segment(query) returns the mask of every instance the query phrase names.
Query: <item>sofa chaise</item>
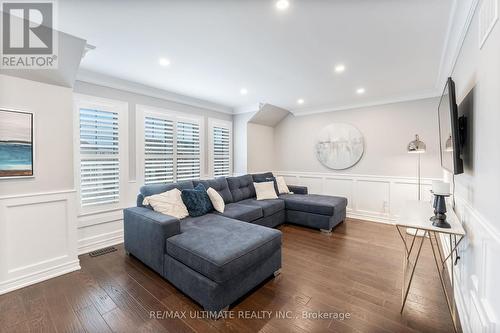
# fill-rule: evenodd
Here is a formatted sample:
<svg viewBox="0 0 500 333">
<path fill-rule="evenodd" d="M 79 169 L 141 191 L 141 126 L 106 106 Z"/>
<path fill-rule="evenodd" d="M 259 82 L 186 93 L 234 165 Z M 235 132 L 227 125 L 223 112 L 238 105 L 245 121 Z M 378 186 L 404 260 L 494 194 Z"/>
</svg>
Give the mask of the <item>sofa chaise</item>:
<svg viewBox="0 0 500 333">
<path fill-rule="evenodd" d="M 272 173 L 259 174 L 204 180 L 185 181 L 171 184 L 142 186 L 137 199 L 137 207 L 124 209 L 124 237 L 125 251 L 140 260 L 200 304 L 208 311 L 219 311 L 226 308 L 270 276 L 279 274 L 281 267 L 281 248 L 282 236 L 281 231 L 273 228 L 285 223 L 291 223 L 319 229 L 328 233 L 346 218 L 347 198 L 307 194 L 307 188 L 299 186 L 288 186 L 292 193 L 279 195 L 279 199 L 257 200 L 253 182 L 271 177 Z M 223 213 L 214 212 L 198 217 L 188 217 L 180 220 L 154 211 L 151 207 L 142 205 L 145 197 L 174 189 L 192 189 L 200 183 L 216 190 L 225 201 L 225 209 Z"/>
</svg>

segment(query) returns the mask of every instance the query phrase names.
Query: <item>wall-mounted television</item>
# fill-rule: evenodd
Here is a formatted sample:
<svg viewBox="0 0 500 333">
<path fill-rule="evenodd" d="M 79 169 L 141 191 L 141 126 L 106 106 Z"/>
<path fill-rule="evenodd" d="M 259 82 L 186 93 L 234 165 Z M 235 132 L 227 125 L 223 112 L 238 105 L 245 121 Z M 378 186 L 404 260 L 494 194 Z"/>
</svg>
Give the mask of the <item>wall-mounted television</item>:
<svg viewBox="0 0 500 333">
<path fill-rule="evenodd" d="M 440 143 L 441 163 L 442 167 L 453 174 L 459 174 L 463 173 L 463 162 L 461 152 L 465 138 L 465 119 L 458 116 L 458 109 L 456 101 L 455 88 L 455 84 L 452 78 L 448 78 L 438 108 L 439 133 Z"/>
</svg>

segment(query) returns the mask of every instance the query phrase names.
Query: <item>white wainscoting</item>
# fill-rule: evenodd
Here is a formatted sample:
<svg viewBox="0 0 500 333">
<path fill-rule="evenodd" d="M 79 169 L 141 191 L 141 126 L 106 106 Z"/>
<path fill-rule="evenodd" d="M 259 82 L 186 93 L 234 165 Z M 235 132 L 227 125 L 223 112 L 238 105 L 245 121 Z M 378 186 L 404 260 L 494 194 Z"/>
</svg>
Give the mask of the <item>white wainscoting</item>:
<svg viewBox="0 0 500 333">
<path fill-rule="evenodd" d="M 500 232 L 465 200 L 457 196 L 455 212 L 464 225 L 467 235 L 463 242 L 459 247 L 459 254 L 461 258 L 458 265 L 454 266 L 454 274 L 456 278 L 456 283 L 454 292 L 462 326 L 464 332 L 479 333 L 491 333 L 500 331 L 500 326 L 498 321 L 500 317 L 500 288 L 497 287 L 500 280 L 500 268 L 498 257 L 500 250 Z M 448 242 L 442 242 L 448 253 Z"/>
<path fill-rule="evenodd" d="M 0 197 L 0 295 L 7 292 L 76 270 L 80 269 L 76 245 L 77 241 L 76 234 L 77 229 L 76 225 L 75 206 L 76 194 L 74 190 Z"/>
<path fill-rule="evenodd" d="M 100 210 L 84 213 L 80 213 L 77 218 L 77 222 L 78 230 L 77 234 L 78 240 L 78 253 L 79 255 L 118 244 L 123 243 L 123 209 L 129 207 L 136 207 L 136 199 L 140 187 L 136 181 L 130 180 L 126 184 L 122 190 L 122 194 L 124 198 L 123 203 L 123 207 L 116 208 L 104 208 Z"/>
<path fill-rule="evenodd" d="M 348 199 L 347 213 L 348 217 L 384 223 L 393 223 L 407 200 L 417 199 L 418 195 L 418 184 L 415 177 L 399 177 L 349 174 L 327 173 L 293 172 L 289 171 L 274 171 L 273 173 L 278 176 L 283 176 L 288 184 L 307 186 L 310 193 L 343 196 Z M 430 191 L 433 179 L 424 177 L 421 181 L 421 196 L 422 200 L 430 200 Z"/>
<path fill-rule="evenodd" d="M 78 217 L 78 254 L 82 254 L 106 247 L 118 244 L 123 242 L 123 209 L 118 209 L 114 210 L 97 213 L 83 215 Z"/>
</svg>

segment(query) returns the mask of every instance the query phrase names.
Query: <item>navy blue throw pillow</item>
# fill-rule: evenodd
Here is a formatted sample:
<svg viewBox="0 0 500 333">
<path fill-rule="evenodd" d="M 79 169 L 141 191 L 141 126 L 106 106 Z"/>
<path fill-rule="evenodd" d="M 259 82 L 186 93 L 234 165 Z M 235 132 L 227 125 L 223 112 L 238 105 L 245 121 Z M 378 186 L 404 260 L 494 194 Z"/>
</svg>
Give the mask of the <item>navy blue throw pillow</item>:
<svg viewBox="0 0 500 333">
<path fill-rule="evenodd" d="M 181 195 L 183 201 L 186 206 L 190 216 L 195 217 L 204 215 L 210 212 L 214 209 L 209 197 L 203 184 L 199 183 L 194 189 L 186 189 L 182 190 Z"/>
</svg>

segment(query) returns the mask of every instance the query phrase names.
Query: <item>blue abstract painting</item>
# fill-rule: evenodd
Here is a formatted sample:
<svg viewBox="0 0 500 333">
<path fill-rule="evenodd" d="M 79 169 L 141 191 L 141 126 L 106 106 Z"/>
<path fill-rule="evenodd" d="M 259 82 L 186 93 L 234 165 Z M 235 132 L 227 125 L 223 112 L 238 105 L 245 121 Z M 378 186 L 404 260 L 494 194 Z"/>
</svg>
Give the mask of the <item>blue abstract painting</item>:
<svg viewBox="0 0 500 333">
<path fill-rule="evenodd" d="M 6 110 L 0 109 L 0 178 L 5 177 L 14 177 L 33 176 L 33 115 L 30 113 Z"/>
</svg>

